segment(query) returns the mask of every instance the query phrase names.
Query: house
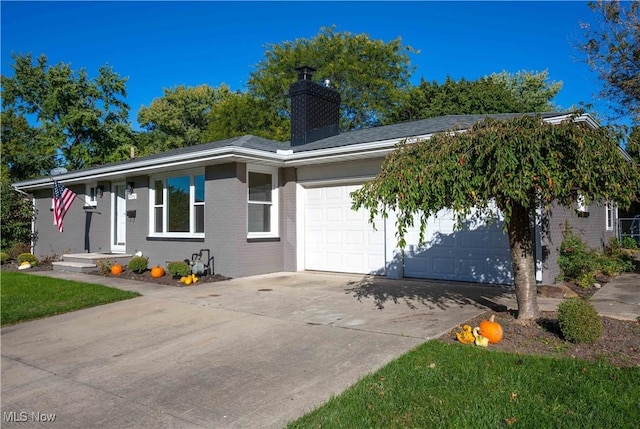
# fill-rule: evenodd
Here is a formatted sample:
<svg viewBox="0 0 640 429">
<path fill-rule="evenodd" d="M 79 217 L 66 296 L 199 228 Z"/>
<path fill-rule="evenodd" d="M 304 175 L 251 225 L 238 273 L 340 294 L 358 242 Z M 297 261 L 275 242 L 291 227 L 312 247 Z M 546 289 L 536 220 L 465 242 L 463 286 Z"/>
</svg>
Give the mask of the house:
<svg viewBox="0 0 640 429">
<path fill-rule="evenodd" d="M 79 195 L 64 219 L 64 234 L 52 224 L 52 177 L 23 181 L 13 186 L 32 195 L 36 209 L 34 253 L 39 257 L 75 253 L 130 255 L 141 252 L 153 265 L 190 258 L 202 249 L 209 249 L 215 265 L 215 272 L 232 278 L 282 271 L 314 270 L 385 275 L 395 278 L 408 277 L 508 284 L 512 282 L 512 268 L 507 238 L 500 224 L 467 226 L 455 231 L 451 213 L 444 211 L 431 221 L 427 229 L 426 245 L 418 246 L 418 230 L 408 232 L 406 249 L 397 249 L 393 219 L 378 219 L 375 230 L 368 224 L 368 212 L 351 210 L 350 192 L 377 174 L 384 158 L 399 141 L 407 138 L 420 139 L 454 127 L 466 128 L 487 115 L 458 115 L 433 118 L 342 133 L 338 131 L 340 96 L 335 90 L 312 80 L 312 68 L 299 68 L 299 78 L 290 88 L 292 132 L 291 142 L 283 143 L 248 135 L 62 174 L 55 178 Z M 615 233 L 616 210 L 613 206 L 599 207 L 580 207 L 579 212 L 554 206 L 549 217 L 549 235 L 537 234 L 537 281 L 547 283 L 553 282 L 559 273 L 556 260 L 566 220 L 592 247 L 602 248 Z M 544 113 L 544 121 L 559 122 L 569 117 L 564 113 Z M 586 114 L 578 119 L 596 128 L 596 123 Z M 490 115 L 497 118 L 510 118 L 517 114 Z"/>
</svg>

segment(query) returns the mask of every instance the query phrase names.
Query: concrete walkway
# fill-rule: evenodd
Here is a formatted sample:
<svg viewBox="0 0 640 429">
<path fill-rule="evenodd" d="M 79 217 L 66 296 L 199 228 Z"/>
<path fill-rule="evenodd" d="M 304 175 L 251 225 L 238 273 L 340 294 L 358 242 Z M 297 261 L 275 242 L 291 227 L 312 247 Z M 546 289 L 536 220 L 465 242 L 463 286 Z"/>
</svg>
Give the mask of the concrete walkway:
<svg viewBox="0 0 640 429">
<path fill-rule="evenodd" d="M 435 338 L 490 308 L 516 307 L 511 290 L 466 283 L 403 280 L 397 281 L 359 276 L 313 273 L 281 273 L 181 288 L 73 273 L 41 272 L 35 274 L 103 284 L 142 293 L 142 297 L 2 328 L 2 427 L 113 428 L 279 428 L 316 407 L 371 372 L 430 338 Z M 638 275 L 624 275 L 596 294 L 593 300 L 600 312 L 619 313 L 626 318 L 640 317 L 640 283 Z M 541 309 L 553 309 L 561 300 L 540 299 Z M 55 422 L 42 422 L 55 414 Z"/>
</svg>

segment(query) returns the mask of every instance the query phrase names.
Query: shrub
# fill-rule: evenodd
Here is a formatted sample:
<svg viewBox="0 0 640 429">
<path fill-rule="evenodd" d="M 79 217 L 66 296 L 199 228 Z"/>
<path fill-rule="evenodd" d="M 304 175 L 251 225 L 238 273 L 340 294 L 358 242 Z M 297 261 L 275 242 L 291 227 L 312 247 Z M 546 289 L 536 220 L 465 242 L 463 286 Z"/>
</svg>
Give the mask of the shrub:
<svg viewBox="0 0 640 429">
<path fill-rule="evenodd" d="M 570 228 L 567 228 L 564 233 L 563 239 L 560 250 L 560 255 L 558 258 L 558 264 L 562 273 L 561 280 L 576 280 L 580 279 L 586 274 L 594 272 L 597 267 L 597 260 L 595 252 L 587 247 L 583 241 L 572 232 Z"/>
<path fill-rule="evenodd" d="M 98 269 L 102 275 L 107 276 L 111 271 L 111 267 L 113 263 L 111 260 L 101 259 L 100 258 L 97 262 Z"/>
<path fill-rule="evenodd" d="M 0 263 L 2 263 L 3 264 L 11 259 L 10 255 L 6 252 L 0 252 Z"/>
<path fill-rule="evenodd" d="M 188 276 L 191 272 L 191 267 L 186 262 L 182 261 L 174 261 L 167 264 L 167 271 L 174 277 L 179 277 Z"/>
<path fill-rule="evenodd" d="M 558 308 L 558 323 L 563 336 L 566 340 L 575 343 L 585 343 L 590 344 L 595 342 L 601 337 L 603 330 L 602 320 L 592 305 L 587 301 L 577 298 L 570 298 L 563 301 Z"/>
<path fill-rule="evenodd" d="M 18 256 L 24 253 L 30 253 L 32 247 L 28 244 L 22 243 L 17 243 L 13 245 L 12 245 L 10 249 L 9 248 L 9 253 L 12 259 L 17 260 Z"/>
<path fill-rule="evenodd" d="M 140 274 L 147 270 L 148 266 L 148 258 L 139 256 L 132 257 L 127 266 L 128 270 Z"/>
<path fill-rule="evenodd" d="M 37 260 L 37 259 L 33 254 L 29 253 L 23 253 L 19 255 L 16 259 L 19 264 L 21 264 L 24 262 L 29 262 L 32 266 L 36 266 L 38 261 Z"/>
<path fill-rule="evenodd" d="M 635 240 L 631 237 L 624 237 L 621 244 L 622 247 L 628 249 L 637 249 L 638 245 Z"/>
</svg>

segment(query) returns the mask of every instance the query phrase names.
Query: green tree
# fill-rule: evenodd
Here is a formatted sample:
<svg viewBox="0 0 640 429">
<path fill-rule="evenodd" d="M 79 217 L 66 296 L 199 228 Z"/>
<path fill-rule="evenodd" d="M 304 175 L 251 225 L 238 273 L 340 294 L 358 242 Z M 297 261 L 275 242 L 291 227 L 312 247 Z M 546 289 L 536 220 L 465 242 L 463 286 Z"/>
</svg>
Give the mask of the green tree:
<svg viewBox="0 0 640 429">
<path fill-rule="evenodd" d="M 504 72 L 490 75 L 471 82 L 463 78 L 457 81 L 449 77 L 441 84 L 435 81 L 429 82 L 422 79 L 419 85 L 409 89 L 405 98 L 400 99 L 394 112 L 386 118 L 386 123 L 390 123 L 434 117 L 445 115 L 466 114 L 522 113 L 552 111 L 554 107 L 551 102 L 560 90 L 562 83 L 549 81 L 547 71 L 538 73 L 521 71 L 515 74 Z"/>
<path fill-rule="evenodd" d="M 516 100 L 517 103 L 516 108 L 513 112 L 523 113 L 540 112 L 546 112 L 556 110 L 552 102 L 553 98 L 558 94 L 562 87 L 563 83 L 549 80 L 548 71 L 545 70 L 541 72 L 527 71 L 519 71 L 514 74 L 506 71 L 491 74 L 488 78 L 497 84 L 502 84 L 509 90 Z"/>
<path fill-rule="evenodd" d="M 635 123 L 640 123 L 640 1 L 634 0 L 625 2 L 615 1 L 602 1 L 590 2 L 589 6 L 598 16 L 600 21 L 598 26 L 593 27 L 583 22 L 584 40 L 578 47 L 586 56 L 586 60 L 589 65 L 598 75 L 603 84 L 601 95 L 619 105 L 613 110 L 620 116 L 630 115 Z"/>
<path fill-rule="evenodd" d="M 208 128 L 204 134 L 205 141 L 214 141 L 249 134 L 280 141 L 287 141 L 290 137 L 290 121 L 282 117 L 264 100 L 245 93 L 236 92 L 229 95 L 215 104 L 211 112 Z"/>
<path fill-rule="evenodd" d="M 17 116 L 13 110 L 1 111 L 2 146 L 1 150 L 3 165 L 7 167 L 7 176 L 14 180 L 21 180 L 45 175 L 60 162 L 55 145 L 43 135 L 42 131 L 30 125 L 24 116 Z"/>
<path fill-rule="evenodd" d="M 217 88 L 205 84 L 195 87 L 180 86 L 163 90 L 163 96 L 153 100 L 149 106 L 142 106 L 138 114 L 138 123 L 148 131 L 153 132 L 156 139 L 156 153 L 169 149 L 195 145 L 206 141 L 204 135 L 211 121 L 211 113 L 214 107 L 218 102 L 231 94 L 230 89 L 224 84 Z"/>
<path fill-rule="evenodd" d="M 640 164 L 640 125 L 632 127 L 632 129 L 627 140 L 626 151 L 633 157 L 636 162 Z"/>
<path fill-rule="evenodd" d="M 371 213 L 371 221 L 379 214 L 385 215 L 392 211 L 397 213 L 396 231 L 400 247 L 404 247 L 406 230 L 415 221 L 420 223 L 422 241 L 427 218 L 448 207 L 457 213 L 461 222 L 475 207 L 480 215 L 495 216 L 492 202 L 502 212 L 510 243 L 519 319 L 534 319 L 538 314 L 536 295 L 533 230 L 537 208 L 556 202 L 564 206 L 571 206 L 580 194 L 589 202 L 616 201 L 623 206 L 629 205 L 640 182 L 638 166 L 624 160 L 618 147 L 618 138 L 607 128 L 593 129 L 583 124 L 566 121 L 558 125 L 547 124 L 538 116 L 522 116 L 506 121 L 486 119 L 463 133 L 452 132 L 442 133 L 414 144 L 402 143 L 386 158 L 377 177 L 352 194 L 354 210 L 365 206 Z"/>
<path fill-rule="evenodd" d="M 298 39 L 268 46 L 263 60 L 259 62 L 248 81 L 249 93 L 264 100 L 271 105 L 271 109 L 288 118 L 289 105 L 288 88 L 296 79 L 295 68 L 305 65 L 317 68 L 316 76 L 321 79 L 329 79 L 333 87 L 337 89 L 341 96 L 341 122 L 340 127 L 342 131 L 364 128 L 381 124 L 407 90 L 411 73 L 409 54 L 416 52 L 412 47 L 402 45 L 400 38 L 387 42 L 372 39 L 367 35 L 336 31 L 334 27 L 324 27 L 311 39 Z"/>
<path fill-rule="evenodd" d="M 31 226 L 35 214 L 31 198 L 14 190 L 11 185 L 12 180 L 10 179 L 8 166 L 4 163 L 1 168 L 0 177 L 0 198 L 2 203 L 0 206 L 0 247 L 3 251 L 7 251 L 15 244 L 22 243 L 27 244 L 31 242 L 32 235 Z"/>
<path fill-rule="evenodd" d="M 13 55 L 13 77 L 2 75 L 2 109 L 8 112 L 2 119 L 10 119 L 11 124 L 22 127 L 25 121 L 36 124 L 37 132 L 34 139 L 42 148 L 34 153 L 39 157 L 50 157 L 52 147 L 62 156 L 57 159 L 70 169 L 77 169 L 119 159 L 124 151 L 120 147 L 132 144 L 128 114 L 129 108 L 124 99 L 126 95 L 126 79 L 120 77 L 107 65 L 101 67 L 97 77 L 91 79 L 84 68 L 76 72 L 67 64 L 48 65 L 46 56 L 41 54 L 33 64 L 31 55 Z M 25 131 L 16 129 L 15 134 Z"/>
</svg>

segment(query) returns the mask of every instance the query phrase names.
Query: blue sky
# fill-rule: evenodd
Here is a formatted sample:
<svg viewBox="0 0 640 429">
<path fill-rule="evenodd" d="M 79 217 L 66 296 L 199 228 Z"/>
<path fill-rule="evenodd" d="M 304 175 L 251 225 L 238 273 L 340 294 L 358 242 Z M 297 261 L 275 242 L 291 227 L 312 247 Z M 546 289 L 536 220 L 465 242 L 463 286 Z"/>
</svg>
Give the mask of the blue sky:
<svg viewBox="0 0 640 429">
<path fill-rule="evenodd" d="M 266 45 L 315 36 L 323 26 L 335 25 L 337 30 L 368 34 L 372 38 L 387 41 L 401 37 L 404 44 L 420 50 L 419 54 L 410 56 L 412 64 L 416 68 L 411 82 L 418 83 L 421 78 L 442 82 L 448 74 L 456 80 L 462 78 L 473 80 L 493 72 L 541 71 L 547 69 L 551 80 L 563 82 L 563 87 L 554 102 L 563 109 L 582 102 L 594 104 L 599 113 L 606 114 L 606 102 L 597 99 L 600 83 L 584 62 L 575 46 L 582 36 L 581 22 L 595 22 L 595 16 L 584 2 L 224 2 L 24 2 L 2 1 L 0 5 L 1 21 L 1 70 L 4 75 L 11 75 L 12 53 L 46 54 L 50 64 L 70 63 L 73 69 L 85 68 L 90 76 L 96 76 L 100 65 L 108 64 L 121 76 L 128 77 L 127 90 L 133 126 L 138 129 L 136 118 L 139 108 L 162 95 L 163 89 L 181 85 L 194 86 L 205 83 L 216 87 L 223 83 L 235 90 L 243 90 L 249 75 L 264 56 Z"/>
</svg>

